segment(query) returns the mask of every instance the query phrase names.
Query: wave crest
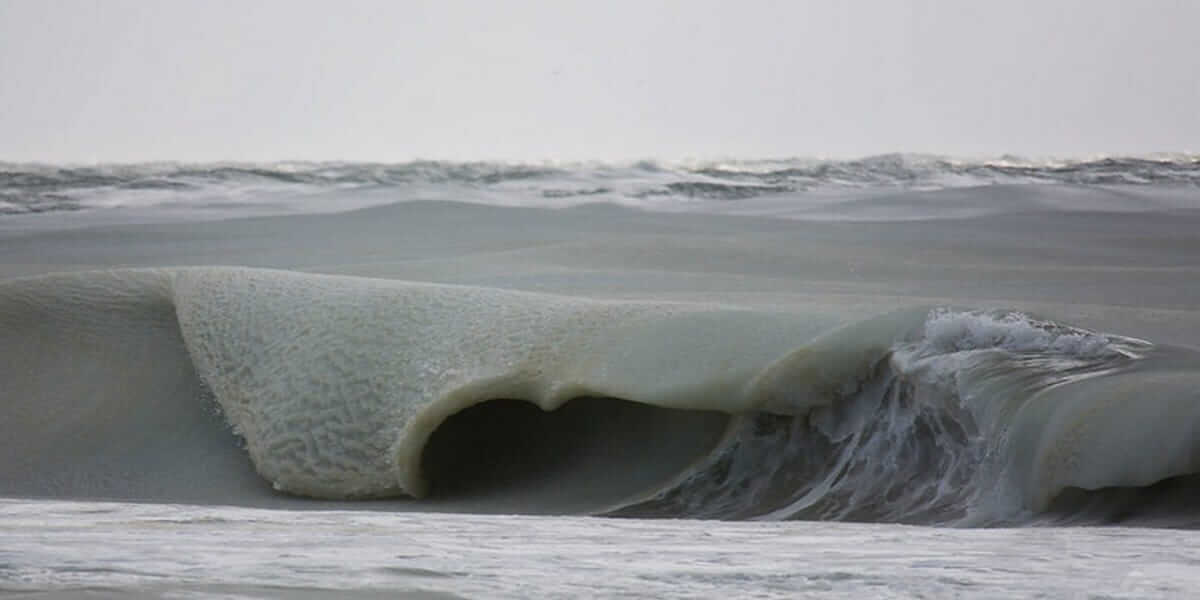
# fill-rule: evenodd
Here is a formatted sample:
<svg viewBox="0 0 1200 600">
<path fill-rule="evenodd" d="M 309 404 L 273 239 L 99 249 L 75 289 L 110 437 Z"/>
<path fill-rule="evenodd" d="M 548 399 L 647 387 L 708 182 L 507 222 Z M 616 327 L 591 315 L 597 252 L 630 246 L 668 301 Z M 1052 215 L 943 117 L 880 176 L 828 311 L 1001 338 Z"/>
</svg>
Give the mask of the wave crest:
<svg viewBox="0 0 1200 600">
<path fill-rule="evenodd" d="M 0 375 L 4 379 L 2 491 L 9 494 L 188 500 L 219 496 L 236 503 L 272 497 L 247 479 L 239 455 L 278 492 L 334 500 L 426 495 L 430 470 L 460 478 L 435 487 L 429 506 L 468 488 L 487 509 L 489 481 L 529 481 L 495 474 L 537 472 L 541 492 L 511 495 L 508 509 L 555 512 L 614 510 L 616 514 L 735 518 L 825 518 L 979 525 L 1020 521 L 1047 512 L 1066 491 L 1139 486 L 1200 472 L 1200 380 L 1193 351 L 1081 329 L 1021 313 L 921 307 L 897 311 L 813 336 L 827 326 L 811 315 L 684 303 L 599 301 L 492 289 L 236 268 L 218 267 L 66 274 L 0 283 Z M 244 448 L 219 426 L 205 399 L 212 399 Z M 510 452 L 464 453 L 465 448 L 490 444 Z M 220 489 L 197 490 L 197 478 Z"/>
</svg>

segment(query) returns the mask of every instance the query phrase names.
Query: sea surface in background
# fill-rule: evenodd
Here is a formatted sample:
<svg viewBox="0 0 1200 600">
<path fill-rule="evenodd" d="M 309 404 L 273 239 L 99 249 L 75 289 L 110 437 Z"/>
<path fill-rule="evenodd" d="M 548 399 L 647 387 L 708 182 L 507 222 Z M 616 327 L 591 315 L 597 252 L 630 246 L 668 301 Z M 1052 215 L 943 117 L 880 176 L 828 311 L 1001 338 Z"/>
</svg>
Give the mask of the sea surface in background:
<svg viewBox="0 0 1200 600">
<path fill-rule="evenodd" d="M 461 163 L 429 161 L 389 164 L 351 163 L 281 163 L 69 165 L 0 163 L 0 215 L 85 211 L 122 209 L 110 218 L 172 219 L 296 212 L 338 212 L 377 204 L 416 199 L 443 199 L 511 206 L 563 207 L 587 203 L 609 203 L 656 210 L 695 210 L 712 201 L 725 202 L 775 196 L 795 214 L 815 218 L 877 218 L 846 205 L 863 202 L 879 192 L 926 191 L 1010 184 L 1125 185 L 1200 186 L 1200 155 L 1178 154 L 1080 159 L 1031 159 L 1012 156 L 971 160 L 925 155 L 894 154 L 851 160 L 798 159 L 605 163 Z M 1022 207 L 1006 206 L 992 208 L 1006 213 Z"/>
<path fill-rule="evenodd" d="M 1200 191 L 1200 156 L 1178 155 L 1061 160 L 970 160 L 895 154 L 852 161 L 803 160 L 604 164 L 163 164 L 106 166 L 0 165 L 0 494 L 0 597 L 322 597 L 344 589 L 359 597 L 1192 597 L 1200 585 Z"/>
</svg>

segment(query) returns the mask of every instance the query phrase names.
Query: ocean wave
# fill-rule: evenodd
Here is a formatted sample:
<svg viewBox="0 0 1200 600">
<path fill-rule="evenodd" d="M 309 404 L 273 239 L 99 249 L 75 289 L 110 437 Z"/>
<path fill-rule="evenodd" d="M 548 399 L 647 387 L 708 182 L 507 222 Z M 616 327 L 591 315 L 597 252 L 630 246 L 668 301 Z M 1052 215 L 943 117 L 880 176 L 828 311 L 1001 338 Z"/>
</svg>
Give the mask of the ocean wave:
<svg viewBox="0 0 1200 600">
<path fill-rule="evenodd" d="M 804 518 L 974 525 L 1026 522 L 1055 515 L 1075 523 L 1113 518 L 1114 504 L 1097 500 L 1106 489 L 1143 489 L 1200 472 L 1200 406 L 1195 352 L 1078 328 L 1022 313 L 947 307 L 910 307 L 813 336 L 807 315 L 688 303 L 598 301 L 502 290 L 239 268 L 202 267 L 60 274 L 0 282 L 0 457 L 0 492 L 7 495 L 249 504 L 401 498 L 385 508 L 767 519 Z"/>
<path fill-rule="evenodd" d="M 0 163 L 0 215 L 179 203 L 188 199 L 236 196 L 254 192 L 309 196 L 325 192 L 369 189 L 421 194 L 457 194 L 457 199 L 489 200 L 486 193 L 518 193 L 522 197 L 501 202 L 508 204 L 539 198 L 561 202 L 576 196 L 602 195 L 613 201 L 649 206 L 705 200 L 737 200 L 788 193 L 839 190 L 929 190 L 990 185 L 1057 184 L 1090 185 L 1200 185 L 1200 156 L 1186 154 L 1037 160 L 1014 157 L 968 160 L 926 155 L 892 154 L 853 160 L 810 159 L 608 163 L 523 163 L 418 161 L 402 163 L 236 163 L 190 164 L 166 163 L 81 166 Z"/>
</svg>

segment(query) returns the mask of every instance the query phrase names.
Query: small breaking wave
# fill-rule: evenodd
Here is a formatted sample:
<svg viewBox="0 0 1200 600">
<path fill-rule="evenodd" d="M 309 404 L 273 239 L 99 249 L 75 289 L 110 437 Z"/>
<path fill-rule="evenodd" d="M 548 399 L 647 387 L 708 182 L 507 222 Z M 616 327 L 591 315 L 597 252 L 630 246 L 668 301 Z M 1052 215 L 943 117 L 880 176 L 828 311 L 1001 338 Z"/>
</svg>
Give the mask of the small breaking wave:
<svg viewBox="0 0 1200 600">
<path fill-rule="evenodd" d="M 799 352 L 775 367 L 785 373 L 771 411 L 745 415 L 735 424 L 725 446 L 705 463 L 647 501 L 619 509 L 618 516 L 662 516 L 677 514 L 728 519 L 800 519 L 878 521 L 979 526 L 1018 523 L 1032 518 L 1068 485 L 1041 475 L 1059 469 L 1054 456 L 1040 455 L 1035 445 L 1057 442 L 1058 431 L 1036 431 L 1047 423 L 1022 421 L 1025 411 L 1080 411 L 1060 399 L 1074 396 L 1056 388 L 1122 372 L 1129 378 L 1153 346 L 1146 341 L 1098 334 L 1017 313 L 936 308 L 928 311 L 923 325 L 897 337 L 898 328 L 913 313 L 884 316 L 879 323 L 854 325 L 814 343 L 815 348 L 874 347 L 848 372 L 839 372 L 830 380 L 841 385 L 812 387 L 807 365 L 814 359 Z M 881 340 L 863 347 L 863 333 L 874 330 L 895 341 L 888 346 Z M 1096 447 L 1076 446 L 1075 452 L 1106 452 L 1111 440 L 1095 440 Z M 845 350 L 832 352 L 843 359 L 823 369 L 844 368 Z M 805 377 L 799 382 L 792 380 L 798 366 Z M 1086 418 L 1121 418 L 1115 414 Z"/>
</svg>

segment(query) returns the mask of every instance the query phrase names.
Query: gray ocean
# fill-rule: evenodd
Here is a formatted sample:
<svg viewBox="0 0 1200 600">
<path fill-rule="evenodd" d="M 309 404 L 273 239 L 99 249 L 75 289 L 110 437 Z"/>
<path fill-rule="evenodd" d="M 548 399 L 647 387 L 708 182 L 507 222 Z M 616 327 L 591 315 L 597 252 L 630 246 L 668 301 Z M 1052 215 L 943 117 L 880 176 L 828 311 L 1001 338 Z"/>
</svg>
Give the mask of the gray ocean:
<svg viewBox="0 0 1200 600">
<path fill-rule="evenodd" d="M 811 159 L 604 163 L 338 163 L 71 165 L 0 164 L 0 598 L 1192 598 L 1200 590 L 1200 155 L 1050 159 L 887 155 L 854 160 Z"/>
</svg>

